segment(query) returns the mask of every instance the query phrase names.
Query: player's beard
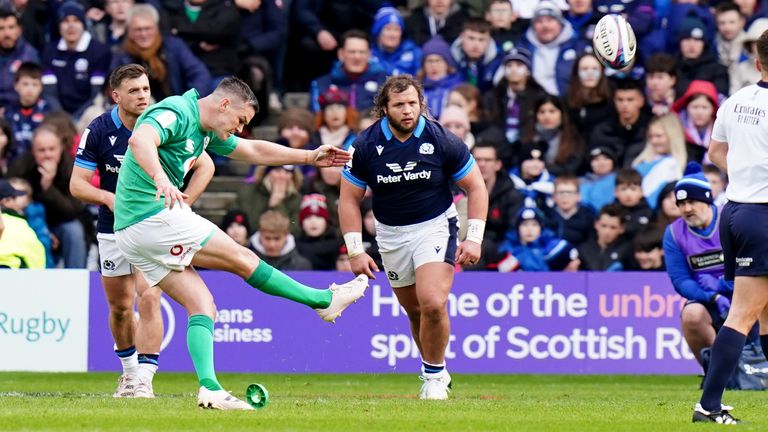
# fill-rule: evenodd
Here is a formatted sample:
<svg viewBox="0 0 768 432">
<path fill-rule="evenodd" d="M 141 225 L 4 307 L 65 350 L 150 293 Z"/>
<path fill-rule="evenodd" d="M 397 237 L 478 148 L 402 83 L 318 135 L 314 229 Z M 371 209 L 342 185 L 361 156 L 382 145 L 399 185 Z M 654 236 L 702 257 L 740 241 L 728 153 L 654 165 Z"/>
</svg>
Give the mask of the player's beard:
<svg viewBox="0 0 768 432">
<path fill-rule="evenodd" d="M 409 127 L 405 127 L 399 122 L 395 120 L 388 116 L 389 125 L 399 133 L 405 135 L 409 134 L 413 132 L 417 124 L 416 119 L 413 120 L 413 124 Z"/>
</svg>

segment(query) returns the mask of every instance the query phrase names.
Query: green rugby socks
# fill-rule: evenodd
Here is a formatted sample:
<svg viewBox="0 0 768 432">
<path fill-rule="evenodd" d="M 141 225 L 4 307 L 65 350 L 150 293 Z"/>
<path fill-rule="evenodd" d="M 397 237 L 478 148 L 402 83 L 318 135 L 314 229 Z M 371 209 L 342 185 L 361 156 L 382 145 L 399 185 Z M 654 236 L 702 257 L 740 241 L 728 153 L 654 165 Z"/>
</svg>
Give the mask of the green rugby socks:
<svg viewBox="0 0 768 432">
<path fill-rule="evenodd" d="M 187 341 L 188 349 L 191 357 L 201 386 L 213 391 L 219 390 L 223 389 L 216 377 L 214 366 L 213 341 L 213 335 L 214 321 L 209 317 L 205 315 L 193 315 L 188 318 Z"/>
<path fill-rule="evenodd" d="M 245 281 L 250 285 L 268 294 L 286 298 L 316 309 L 329 307 L 332 296 L 330 290 L 320 290 L 309 287 L 294 280 L 278 270 L 272 267 L 262 260 L 251 276 Z"/>
</svg>

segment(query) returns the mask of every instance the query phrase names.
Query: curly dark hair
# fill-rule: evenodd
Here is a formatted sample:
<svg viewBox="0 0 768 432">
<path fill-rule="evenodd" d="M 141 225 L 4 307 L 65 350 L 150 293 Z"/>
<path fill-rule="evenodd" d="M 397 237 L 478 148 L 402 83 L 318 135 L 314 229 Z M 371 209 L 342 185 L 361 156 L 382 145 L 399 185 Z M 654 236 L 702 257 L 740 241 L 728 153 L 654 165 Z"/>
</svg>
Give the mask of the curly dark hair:
<svg viewBox="0 0 768 432">
<path fill-rule="evenodd" d="M 378 119 L 386 117 L 386 110 L 390 97 L 390 93 L 401 93 L 412 87 L 416 88 L 421 108 L 421 115 L 427 115 L 427 106 L 424 99 L 424 93 L 422 84 L 412 76 L 408 74 L 406 74 L 389 77 L 381 87 L 376 95 L 374 99 L 374 106 L 371 112 L 374 117 Z"/>
</svg>

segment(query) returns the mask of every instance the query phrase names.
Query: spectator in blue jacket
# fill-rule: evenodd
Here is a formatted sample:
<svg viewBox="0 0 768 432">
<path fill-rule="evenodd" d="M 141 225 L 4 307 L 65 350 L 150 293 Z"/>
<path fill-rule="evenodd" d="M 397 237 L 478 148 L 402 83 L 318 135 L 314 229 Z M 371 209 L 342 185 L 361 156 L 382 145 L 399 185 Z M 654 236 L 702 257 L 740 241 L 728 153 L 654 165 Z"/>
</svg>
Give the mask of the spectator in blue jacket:
<svg viewBox="0 0 768 432">
<path fill-rule="evenodd" d="M 498 271 L 503 272 L 520 270 L 525 271 L 574 271 L 578 269 L 580 263 L 577 249 L 567 241 L 557 237 L 549 230 L 544 227 L 545 217 L 539 209 L 532 207 L 523 207 L 518 212 L 515 223 L 514 228 L 507 233 L 507 239 L 499 249 L 509 254 L 498 264 Z"/>
<path fill-rule="evenodd" d="M 580 193 L 582 202 L 597 210 L 610 203 L 615 199 L 614 193 L 616 182 L 616 155 L 609 147 L 596 147 L 591 150 L 589 155 L 590 159 L 590 171 L 580 179 Z"/>
<path fill-rule="evenodd" d="M 591 44 L 574 38 L 574 32 L 570 23 L 564 19 L 561 11 L 557 5 L 550 0 L 542 0 L 535 10 L 531 25 L 518 46 L 526 49 L 532 53 L 532 73 L 537 82 L 549 93 L 555 95 L 561 95 L 565 94 L 574 62 L 579 55 L 591 49 Z"/>
<path fill-rule="evenodd" d="M 14 84 L 16 71 L 21 64 L 25 62 L 32 62 L 39 63 L 39 56 L 37 50 L 22 37 L 22 29 L 18 17 L 12 10 L 6 9 L 0 9 L 0 107 L 6 107 L 11 103 L 17 101 L 17 96 L 13 88 Z"/>
<path fill-rule="evenodd" d="M 415 75 L 421 65 L 422 49 L 404 35 L 404 22 L 402 16 L 398 10 L 389 6 L 380 9 L 377 13 L 371 30 L 372 42 L 372 55 L 381 65 L 388 75 L 408 74 Z"/>
<path fill-rule="evenodd" d="M 712 192 L 706 177 L 700 172 L 694 172 L 689 168 L 686 175 L 675 185 L 675 195 L 683 216 L 668 226 L 664 235 L 663 246 L 667 272 L 676 291 L 688 301 L 682 311 L 681 318 L 684 337 L 696 358 L 701 363 L 700 351 L 704 348 L 712 346 L 717 331 L 723 324 L 730 305 L 732 290 L 723 280 L 724 270 L 724 263 L 719 233 L 720 218 L 719 211 L 713 204 Z"/>
<path fill-rule="evenodd" d="M 386 73 L 378 62 L 371 60 L 371 53 L 368 38 L 364 32 L 357 30 L 350 30 L 343 35 L 338 54 L 339 62 L 335 64 L 330 73 L 315 80 L 311 83 L 310 110 L 314 112 L 320 111 L 319 96 L 333 85 L 345 91 L 349 96 L 349 105 L 359 111 L 363 111 L 372 107 L 374 97 L 380 86 L 386 78 Z"/>
<path fill-rule="evenodd" d="M 437 35 L 424 44 L 422 51 L 423 57 L 421 70 L 417 74 L 417 78 L 421 80 L 424 88 L 424 97 L 430 112 L 435 118 L 439 118 L 443 109 L 448 105 L 450 91 L 462 82 L 461 77 L 457 71 L 457 65 L 450 53 L 450 47 L 441 36 Z"/>
<path fill-rule="evenodd" d="M 637 40 L 641 40 L 652 31 L 655 17 L 653 0 L 595 0 L 594 8 L 602 15 L 609 14 L 621 14 L 631 25 Z"/>
<path fill-rule="evenodd" d="M 57 15 L 61 39 L 48 43 L 43 54 L 43 80 L 45 97 L 55 107 L 59 106 L 77 118 L 95 96 L 100 93 L 110 66 L 111 54 L 108 47 L 92 38 L 91 34 L 85 30 L 86 23 L 85 10 L 78 2 L 68 1 L 59 7 Z"/>
<path fill-rule="evenodd" d="M 112 64 L 112 68 L 129 63 L 139 63 L 147 69 L 153 98 L 158 101 L 170 96 L 179 95 L 191 88 L 195 88 L 201 96 L 207 95 L 210 89 L 211 77 L 207 68 L 189 49 L 183 41 L 175 37 L 167 35 L 161 35 L 159 28 L 159 14 L 154 7 L 144 4 L 139 4 L 129 9 L 127 35 L 124 45 L 124 54 L 115 58 Z"/>
<path fill-rule="evenodd" d="M 459 37 L 451 46 L 451 53 L 459 67 L 459 71 L 464 81 L 477 87 L 481 92 L 490 89 L 493 85 L 495 75 L 501 62 L 501 54 L 498 47 L 491 36 L 491 25 L 487 21 L 477 18 L 471 18 L 464 23 L 462 32 Z"/>
</svg>

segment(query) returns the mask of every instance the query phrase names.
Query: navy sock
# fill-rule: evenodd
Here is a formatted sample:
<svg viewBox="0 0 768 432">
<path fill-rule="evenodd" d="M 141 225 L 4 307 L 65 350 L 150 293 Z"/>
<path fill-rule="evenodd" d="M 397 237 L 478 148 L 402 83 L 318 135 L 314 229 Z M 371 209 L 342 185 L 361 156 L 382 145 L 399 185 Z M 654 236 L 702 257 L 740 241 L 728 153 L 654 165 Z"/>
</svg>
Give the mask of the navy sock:
<svg viewBox="0 0 768 432">
<path fill-rule="evenodd" d="M 722 396 L 729 379 L 737 365 L 746 340 L 747 336 L 729 327 L 723 326 L 717 334 L 712 350 L 711 361 L 704 381 L 702 396 L 700 402 L 702 407 L 708 411 L 721 411 Z"/>
<path fill-rule="evenodd" d="M 764 355 L 768 360 L 768 335 L 760 335 L 760 342 Z"/>
<path fill-rule="evenodd" d="M 444 364 L 440 365 L 435 365 L 422 361 L 423 369 L 424 373 L 429 374 L 436 374 L 441 372 L 445 369 L 445 365 Z"/>
</svg>

